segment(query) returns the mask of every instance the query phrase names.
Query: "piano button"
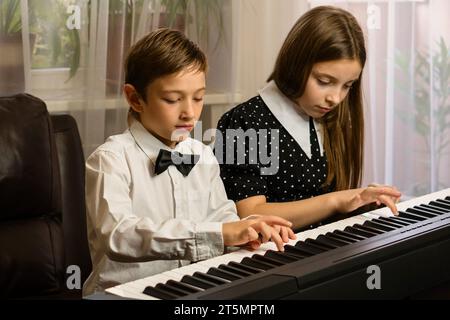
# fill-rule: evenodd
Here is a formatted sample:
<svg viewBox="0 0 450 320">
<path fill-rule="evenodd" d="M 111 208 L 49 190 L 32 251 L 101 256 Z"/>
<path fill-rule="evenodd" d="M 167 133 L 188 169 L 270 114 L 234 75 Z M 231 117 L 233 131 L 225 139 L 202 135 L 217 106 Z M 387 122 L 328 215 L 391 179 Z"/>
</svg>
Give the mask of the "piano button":
<svg viewBox="0 0 450 320">
<path fill-rule="evenodd" d="M 344 231 L 352 234 L 369 238 L 374 236 L 378 234 L 376 233 L 370 232 L 365 230 L 354 228 L 356 227 L 349 226 L 345 228 L 344 227 Z"/>
<path fill-rule="evenodd" d="M 298 258 L 298 259 L 302 259 L 313 255 L 312 253 L 308 252 L 298 248 L 298 247 L 290 245 L 285 245 L 284 247 L 286 252 Z"/>
<path fill-rule="evenodd" d="M 266 257 L 268 257 L 276 260 L 280 260 L 281 262 L 288 263 L 296 261 L 298 261 L 298 259 L 289 254 L 285 252 L 281 252 L 272 250 L 268 250 L 264 255 Z"/>
<path fill-rule="evenodd" d="M 227 271 L 232 272 L 242 277 L 247 277 L 252 275 L 253 273 L 237 268 L 236 268 L 229 265 L 221 264 L 217 267 L 220 269 Z"/>
<path fill-rule="evenodd" d="M 207 272 L 207 274 L 215 276 L 222 278 L 226 280 L 233 281 L 244 278 L 242 276 L 235 274 L 232 273 L 228 271 L 214 267 L 211 267 Z"/>
<path fill-rule="evenodd" d="M 366 226 L 378 229 L 386 232 L 395 230 L 396 228 L 384 225 L 385 224 L 378 223 L 375 221 L 371 220 L 363 223 L 363 226 Z"/>
<path fill-rule="evenodd" d="M 336 247 L 324 244 L 314 239 L 309 238 L 305 240 L 305 243 L 311 246 L 315 247 L 324 251 L 327 251 L 336 248 Z"/>
<path fill-rule="evenodd" d="M 376 234 L 376 235 L 384 233 L 385 231 L 368 226 L 364 226 L 359 224 L 356 224 L 352 227 L 366 231 L 368 231 Z"/>
<path fill-rule="evenodd" d="M 438 214 L 432 213 L 428 211 L 415 207 L 411 208 L 409 208 L 405 210 L 406 212 L 416 214 L 422 216 L 426 218 L 432 218 L 438 216 Z"/>
<path fill-rule="evenodd" d="M 344 242 L 346 244 L 350 244 L 358 241 L 355 239 L 340 235 L 336 233 L 332 232 L 328 232 L 324 235 L 332 239 Z"/>
<path fill-rule="evenodd" d="M 331 246 L 334 248 L 339 248 L 337 247 L 345 246 L 347 243 L 337 240 L 331 238 L 325 235 L 319 235 L 315 240 L 322 244 L 326 245 Z"/>
<path fill-rule="evenodd" d="M 394 228 L 401 228 L 405 225 L 396 223 L 389 221 L 388 221 L 378 218 L 371 220 L 379 224 L 387 225 L 386 226 Z"/>
<path fill-rule="evenodd" d="M 258 254 L 254 254 L 251 258 L 255 260 L 264 262 L 270 264 L 271 264 L 275 267 L 280 266 L 286 264 L 286 262 L 263 256 L 264 255 Z"/>
<path fill-rule="evenodd" d="M 397 216 L 413 219 L 419 221 L 423 221 L 427 219 L 422 216 L 420 216 L 412 213 L 408 213 L 403 211 L 399 211 L 399 215 Z"/>
<path fill-rule="evenodd" d="M 169 292 L 168 292 L 165 290 L 161 290 L 160 288 L 156 288 L 151 286 L 148 286 L 144 289 L 143 293 L 150 296 L 160 299 L 165 300 L 170 300 L 178 298 L 178 296 Z"/>
<path fill-rule="evenodd" d="M 439 215 L 441 215 L 447 213 L 445 210 L 445 209 L 430 205 L 422 204 L 417 207 L 419 207 L 430 212 L 435 213 Z"/>
<path fill-rule="evenodd" d="M 188 284 L 173 280 L 168 280 L 165 285 L 169 285 L 173 287 L 181 289 L 190 293 L 195 293 L 203 291 L 203 290 L 199 288 Z"/>
<path fill-rule="evenodd" d="M 230 282 L 230 281 L 213 275 L 204 273 L 202 272 L 195 272 L 192 276 L 209 281 L 216 284 L 216 285 L 220 285 L 225 284 Z"/>
<path fill-rule="evenodd" d="M 244 272 L 248 272 L 254 274 L 256 274 L 262 272 L 263 270 L 246 265 L 233 261 L 231 262 L 229 262 L 229 266 L 234 267 L 234 268 L 243 270 Z"/>
<path fill-rule="evenodd" d="M 257 261 L 248 257 L 244 257 L 246 258 L 242 259 L 241 263 L 245 265 L 263 270 L 268 270 L 273 268 L 276 266 L 269 264 L 265 263 L 261 261 Z"/>
<path fill-rule="evenodd" d="M 359 234 L 351 233 L 346 231 L 340 230 L 335 230 L 333 233 L 338 236 L 344 237 L 350 239 L 354 239 L 356 243 L 356 241 L 360 241 L 370 237 L 371 236 L 363 236 Z"/>
<path fill-rule="evenodd" d="M 209 281 L 192 276 L 188 275 L 185 275 L 181 280 L 181 282 L 186 283 L 205 290 L 217 286 L 216 284 Z"/>
<path fill-rule="evenodd" d="M 450 211 L 450 204 L 447 203 L 439 199 L 435 201 L 431 201 L 430 204 L 433 205 L 440 207 L 446 210 L 447 212 Z"/>
<path fill-rule="evenodd" d="M 394 219 L 394 217 L 379 217 L 378 219 L 385 222 L 392 223 L 400 227 L 407 226 L 411 224 L 412 223 L 405 222 L 398 219 Z"/>
<path fill-rule="evenodd" d="M 307 243 L 303 241 L 299 241 L 295 244 L 295 248 L 296 247 L 307 252 L 312 254 L 313 255 L 318 254 L 322 252 L 324 252 L 328 250 L 327 248 L 320 247 Z"/>
</svg>

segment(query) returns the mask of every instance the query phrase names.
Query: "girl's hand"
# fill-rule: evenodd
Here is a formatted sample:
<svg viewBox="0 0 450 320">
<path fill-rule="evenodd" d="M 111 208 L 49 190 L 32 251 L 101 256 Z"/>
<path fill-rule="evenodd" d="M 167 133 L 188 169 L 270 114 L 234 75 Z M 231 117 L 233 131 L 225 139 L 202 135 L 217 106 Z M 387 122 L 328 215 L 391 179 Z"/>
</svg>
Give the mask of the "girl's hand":
<svg viewBox="0 0 450 320">
<path fill-rule="evenodd" d="M 338 207 L 340 212 L 350 212 L 359 208 L 360 207 L 374 202 L 378 205 L 383 204 L 390 208 L 394 215 L 398 215 L 398 211 L 395 204 L 400 200 L 401 194 L 395 187 L 383 185 L 371 184 L 367 188 L 363 188 L 347 190 L 339 192 L 339 203 L 342 203 Z"/>
<path fill-rule="evenodd" d="M 295 235 L 291 229 L 292 223 L 280 217 L 274 216 L 258 216 L 258 217 L 242 220 L 236 222 L 224 223 L 222 229 L 223 233 L 224 243 L 227 246 L 234 246 L 249 245 L 251 248 L 256 249 L 262 244 L 272 240 L 280 251 L 284 251 L 284 243 L 289 241 L 289 238 L 295 239 Z"/>
</svg>

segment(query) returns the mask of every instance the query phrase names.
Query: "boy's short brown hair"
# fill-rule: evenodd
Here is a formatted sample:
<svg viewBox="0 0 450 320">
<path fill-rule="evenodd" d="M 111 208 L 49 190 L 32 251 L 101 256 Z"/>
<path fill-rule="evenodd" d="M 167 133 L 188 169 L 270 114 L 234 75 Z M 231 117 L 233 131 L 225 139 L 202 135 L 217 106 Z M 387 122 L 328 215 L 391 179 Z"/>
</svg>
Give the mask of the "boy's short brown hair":
<svg viewBox="0 0 450 320">
<path fill-rule="evenodd" d="M 149 84 L 159 77 L 179 72 L 187 68 L 204 72 L 207 72 L 207 60 L 205 55 L 199 47 L 182 33 L 178 31 L 164 28 L 152 32 L 141 39 L 132 47 L 127 57 L 125 64 L 125 83 L 133 85 L 136 90 L 145 101 L 146 99 L 146 89 Z"/>
</svg>

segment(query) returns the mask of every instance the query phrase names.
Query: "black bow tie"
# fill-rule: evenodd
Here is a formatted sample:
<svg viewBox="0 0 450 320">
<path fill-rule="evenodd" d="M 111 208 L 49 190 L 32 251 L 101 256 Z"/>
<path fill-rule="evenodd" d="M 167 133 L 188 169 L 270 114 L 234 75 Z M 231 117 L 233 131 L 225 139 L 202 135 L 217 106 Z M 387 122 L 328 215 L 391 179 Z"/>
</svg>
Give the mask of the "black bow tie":
<svg viewBox="0 0 450 320">
<path fill-rule="evenodd" d="M 155 173 L 158 175 L 164 172 L 170 165 L 174 165 L 183 175 L 183 176 L 187 176 L 193 168 L 199 159 L 199 155 L 184 155 L 178 152 L 172 152 L 162 149 L 161 149 L 156 160 L 155 169 Z"/>
</svg>

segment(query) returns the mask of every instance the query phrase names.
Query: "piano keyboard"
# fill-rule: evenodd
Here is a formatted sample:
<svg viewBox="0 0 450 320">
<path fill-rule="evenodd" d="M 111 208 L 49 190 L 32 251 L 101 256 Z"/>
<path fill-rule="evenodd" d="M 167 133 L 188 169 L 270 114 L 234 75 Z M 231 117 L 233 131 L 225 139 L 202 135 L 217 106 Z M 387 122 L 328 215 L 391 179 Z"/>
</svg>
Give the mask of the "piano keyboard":
<svg viewBox="0 0 450 320">
<path fill-rule="evenodd" d="M 450 217 L 450 189 L 440 191 L 397 204 L 399 215 L 394 217 L 388 208 L 384 208 L 360 215 L 338 221 L 309 230 L 298 233 L 296 240 L 292 240 L 284 246 L 285 252 L 278 252 L 275 245 L 271 242 L 262 245 L 259 249 L 252 251 L 242 249 L 211 259 L 195 263 L 159 274 L 120 285 L 107 289 L 107 293 L 129 298 L 150 300 L 185 299 L 193 295 L 207 292 L 211 289 L 218 288 L 242 279 L 250 279 L 255 276 L 299 261 L 304 261 L 343 248 L 349 248 L 355 244 L 362 244 L 366 241 L 398 231 L 402 231 L 420 228 L 428 224 L 428 222 Z"/>
</svg>

